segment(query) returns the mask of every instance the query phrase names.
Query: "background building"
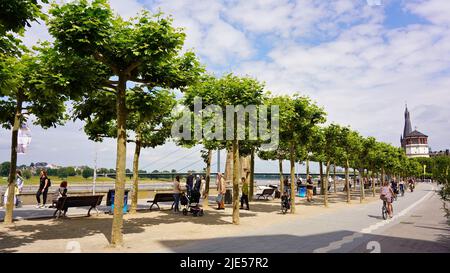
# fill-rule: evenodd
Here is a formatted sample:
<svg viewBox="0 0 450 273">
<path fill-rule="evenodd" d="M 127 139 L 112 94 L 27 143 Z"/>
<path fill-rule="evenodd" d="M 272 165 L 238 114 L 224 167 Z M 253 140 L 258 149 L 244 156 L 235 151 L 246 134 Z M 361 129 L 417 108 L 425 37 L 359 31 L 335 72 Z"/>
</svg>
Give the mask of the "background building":
<svg viewBox="0 0 450 273">
<path fill-rule="evenodd" d="M 428 143 L 428 136 L 420 132 L 416 128 L 413 132 L 412 128 L 410 116 L 407 106 L 405 108 L 405 122 L 404 127 L 403 134 L 400 139 L 401 142 L 401 146 L 405 151 L 407 157 L 429 157 L 430 155 Z"/>
</svg>

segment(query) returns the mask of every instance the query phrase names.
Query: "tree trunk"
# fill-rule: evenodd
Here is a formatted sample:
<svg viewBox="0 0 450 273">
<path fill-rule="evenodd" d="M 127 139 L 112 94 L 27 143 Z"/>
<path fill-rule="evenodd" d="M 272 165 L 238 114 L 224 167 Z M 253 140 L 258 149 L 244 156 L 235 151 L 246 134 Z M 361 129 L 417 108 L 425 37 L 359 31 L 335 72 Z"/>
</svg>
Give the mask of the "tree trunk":
<svg viewBox="0 0 450 273">
<path fill-rule="evenodd" d="M 123 235 L 122 231 L 123 225 L 123 216 L 124 194 L 126 175 L 125 171 L 126 169 L 126 141 L 127 137 L 126 132 L 126 121 L 127 117 L 126 102 L 126 81 L 123 75 L 120 75 L 117 91 L 116 105 L 117 111 L 117 147 L 116 170 L 115 188 L 114 207 L 111 242 L 112 246 L 119 246 L 123 245 Z"/>
<path fill-rule="evenodd" d="M 319 178 L 321 182 L 320 189 L 320 194 L 323 195 L 324 193 L 323 188 L 324 190 L 324 186 L 323 171 L 323 165 L 321 161 L 317 162 L 319 163 Z"/>
<path fill-rule="evenodd" d="M 384 186 L 385 180 L 385 174 L 384 167 L 382 167 L 381 170 L 381 183 L 380 187 Z"/>
<path fill-rule="evenodd" d="M 309 158 L 307 158 L 306 161 L 306 178 L 307 180 L 310 174 L 309 162 Z"/>
<path fill-rule="evenodd" d="M 250 201 L 253 200 L 254 192 L 254 169 L 255 161 L 254 163 L 255 155 L 255 151 L 256 150 L 252 149 L 250 161 L 250 178 L 249 199 Z"/>
<path fill-rule="evenodd" d="M 233 140 L 233 207 L 232 220 L 233 224 L 239 224 L 240 221 L 239 216 L 239 207 L 240 209 L 239 202 L 239 154 L 238 145 L 238 141 L 235 137 L 235 140 Z"/>
<path fill-rule="evenodd" d="M 336 182 L 336 166 L 334 162 L 333 164 L 333 179 L 334 191 L 335 195 L 337 193 Z"/>
<path fill-rule="evenodd" d="M 291 186 L 291 194 L 290 192 L 291 198 L 291 205 L 290 212 L 291 214 L 295 214 L 295 145 L 292 143 L 291 142 L 290 149 L 290 166 Z"/>
<path fill-rule="evenodd" d="M 130 214 L 135 214 L 137 210 L 138 196 L 139 176 L 139 160 L 141 148 L 141 138 L 139 133 L 137 133 L 136 136 L 135 146 L 135 150 L 133 162 L 133 182 L 132 195 L 132 199 L 130 211 Z"/>
<path fill-rule="evenodd" d="M 372 182 L 372 189 L 373 197 L 375 197 L 376 190 L 375 189 L 375 175 L 374 177 L 375 173 L 375 169 L 373 169 L 372 172 L 371 176 Z"/>
<path fill-rule="evenodd" d="M 323 182 L 324 190 L 324 206 L 327 207 L 328 207 L 328 182 L 330 174 L 330 162 L 328 159 L 326 167 L 326 179 L 324 179 L 324 184 Z"/>
<path fill-rule="evenodd" d="M 14 202 L 15 190 L 15 186 L 17 162 L 17 153 L 18 137 L 18 133 L 20 126 L 20 120 L 22 113 L 22 96 L 20 90 L 17 96 L 16 108 L 15 113 L 12 133 L 11 144 L 11 154 L 10 169 L 8 181 L 8 190 L 7 203 L 4 205 L 6 209 L 5 213 L 4 222 L 5 225 L 11 225 L 13 222 L 13 211 L 15 206 Z"/>
<path fill-rule="evenodd" d="M 360 175 L 360 203 L 362 203 L 364 199 L 364 169 L 360 169 L 359 171 Z"/>
<path fill-rule="evenodd" d="M 233 175 L 233 153 L 232 148 L 229 152 L 227 149 L 226 165 L 225 166 L 225 181 L 226 187 L 228 187 L 232 185 Z"/>
<path fill-rule="evenodd" d="M 280 183 L 280 192 L 283 193 L 284 193 L 284 182 L 283 184 L 284 179 L 283 174 L 283 170 L 282 159 L 279 159 L 279 167 Z"/>
<path fill-rule="evenodd" d="M 350 203 L 351 201 L 351 196 L 349 182 L 349 164 L 348 160 L 346 160 L 345 173 L 345 180 L 347 192 L 347 203 Z"/>
<path fill-rule="evenodd" d="M 207 161 L 206 171 L 205 182 L 205 189 L 203 203 L 203 208 L 206 209 L 209 207 L 209 192 L 210 182 L 211 166 L 212 154 L 212 150 L 208 150 Z"/>
</svg>

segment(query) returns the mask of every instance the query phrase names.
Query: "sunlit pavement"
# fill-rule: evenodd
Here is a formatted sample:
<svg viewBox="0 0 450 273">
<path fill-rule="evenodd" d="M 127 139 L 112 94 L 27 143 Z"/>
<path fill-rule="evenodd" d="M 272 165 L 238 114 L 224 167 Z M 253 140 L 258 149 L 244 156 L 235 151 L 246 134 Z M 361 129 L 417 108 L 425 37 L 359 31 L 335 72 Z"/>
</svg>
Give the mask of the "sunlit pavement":
<svg viewBox="0 0 450 273">
<path fill-rule="evenodd" d="M 413 193 L 408 191 L 404 197 L 399 197 L 397 202 L 394 202 L 395 217 L 386 221 L 381 218 L 381 201 L 331 211 L 308 217 L 298 216 L 288 223 L 272 225 L 254 232 L 243 233 L 238 236 L 210 239 L 190 243 L 178 248 L 173 248 L 165 251 L 182 252 L 323 252 L 450 252 L 450 230 L 443 209 L 443 203 L 435 190 L 437 186 L 433 184 L 419 184 Z"/>
</svg>

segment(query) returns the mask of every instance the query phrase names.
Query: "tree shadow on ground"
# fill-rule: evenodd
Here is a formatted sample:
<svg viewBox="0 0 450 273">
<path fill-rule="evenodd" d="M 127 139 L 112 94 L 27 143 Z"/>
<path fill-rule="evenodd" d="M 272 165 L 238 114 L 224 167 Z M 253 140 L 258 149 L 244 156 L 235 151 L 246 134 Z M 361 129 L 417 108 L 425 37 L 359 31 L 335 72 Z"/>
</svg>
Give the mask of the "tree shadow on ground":
<svg viewBox="0 0 450 273">
<path fill-rule="evenodd" d="M 0 252 L 15 252 L 11 249 L 41 240 L 74 239 L 100 234 L 102 234 L 109 242 L 111 233 L 112 219 L 112 215 L 99 215 L 101 216 L 84 217 L 72 216 L 70 217 L 50 220 L 50 224 L 48 219 L 37 219 L 25 220 L 27 224 L 22 224 L 6 228 L 0 231 Z M 125 215 L 124 219 L 123 234 L 143 233 L 149 227 L 163 224 L 182 223 L 190 223 L 204 225 L 224 225 L 232 223 L 231 218 L 232 208 L 226 208 L 225 211 L 205 210 L 205 215 L 201 217 L 196 217 L 191 214 L 185 216 L 181 213 L 175 213 L 170 210 L 149 211 L 151 210 L 138 211 L 136 215 Z M 241 218 L 250 217 L 255 217 L 256 213 L 247 212 L 239 214 Z M 152 217 L 145 217 L 147 215 Z"/>
<path fill-rule="evenodd" d="M 159 242 L 174 252 L 191 253 L 199 252 L 202 253 L 305 253 L 318 252 L 345 252 L 368 253 L 379 250 L 379 252 L 384 253 L 398 252 L 405 253 L 448 253 L 450 250 L 450 245 L 447 239 L 439 239 L 436 241 L 429 241 L 387 236 L 358 233 L 346 230 L 301 236 L 288 235 L 284 234 L 253 236 L 226 237 L 198 240 L 161 240 Z M 356 238 L 351 243 L 343 244 L 342 247 L 336 248 L 329 243 L 338 241 L 347 236 L 353 236 Z M 372 241 L 379 244 L 379 249 L 373 248 L 367 243 Z"/>
</svg>

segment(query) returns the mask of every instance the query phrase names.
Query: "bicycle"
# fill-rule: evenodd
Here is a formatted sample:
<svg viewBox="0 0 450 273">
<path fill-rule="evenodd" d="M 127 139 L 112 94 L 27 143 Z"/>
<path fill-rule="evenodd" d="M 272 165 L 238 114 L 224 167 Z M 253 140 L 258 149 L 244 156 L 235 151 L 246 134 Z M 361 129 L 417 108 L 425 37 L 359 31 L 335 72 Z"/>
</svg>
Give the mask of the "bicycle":
<svg viewBox="0 0 450 273">
<path fill-rule="evenodd" d="M 382 217 L 385 221 L 387 219 L 388 213 L 387 207 L 387 203 L 384 199 L 383 201 L 382 212 Z"/>
<path fill-rule="evenodd" d="M 384 220 L 386 220 L 388 215 L 389 215 L 388 213 L 387 204 L 386 200 L 383 200 L 382 212 L 382 216 Z M 394 209 L 392 205 L 391 208 L 392 206 L 392 212 L 391 210 L 392 215 L 394 213 Z"/>
</svg>

